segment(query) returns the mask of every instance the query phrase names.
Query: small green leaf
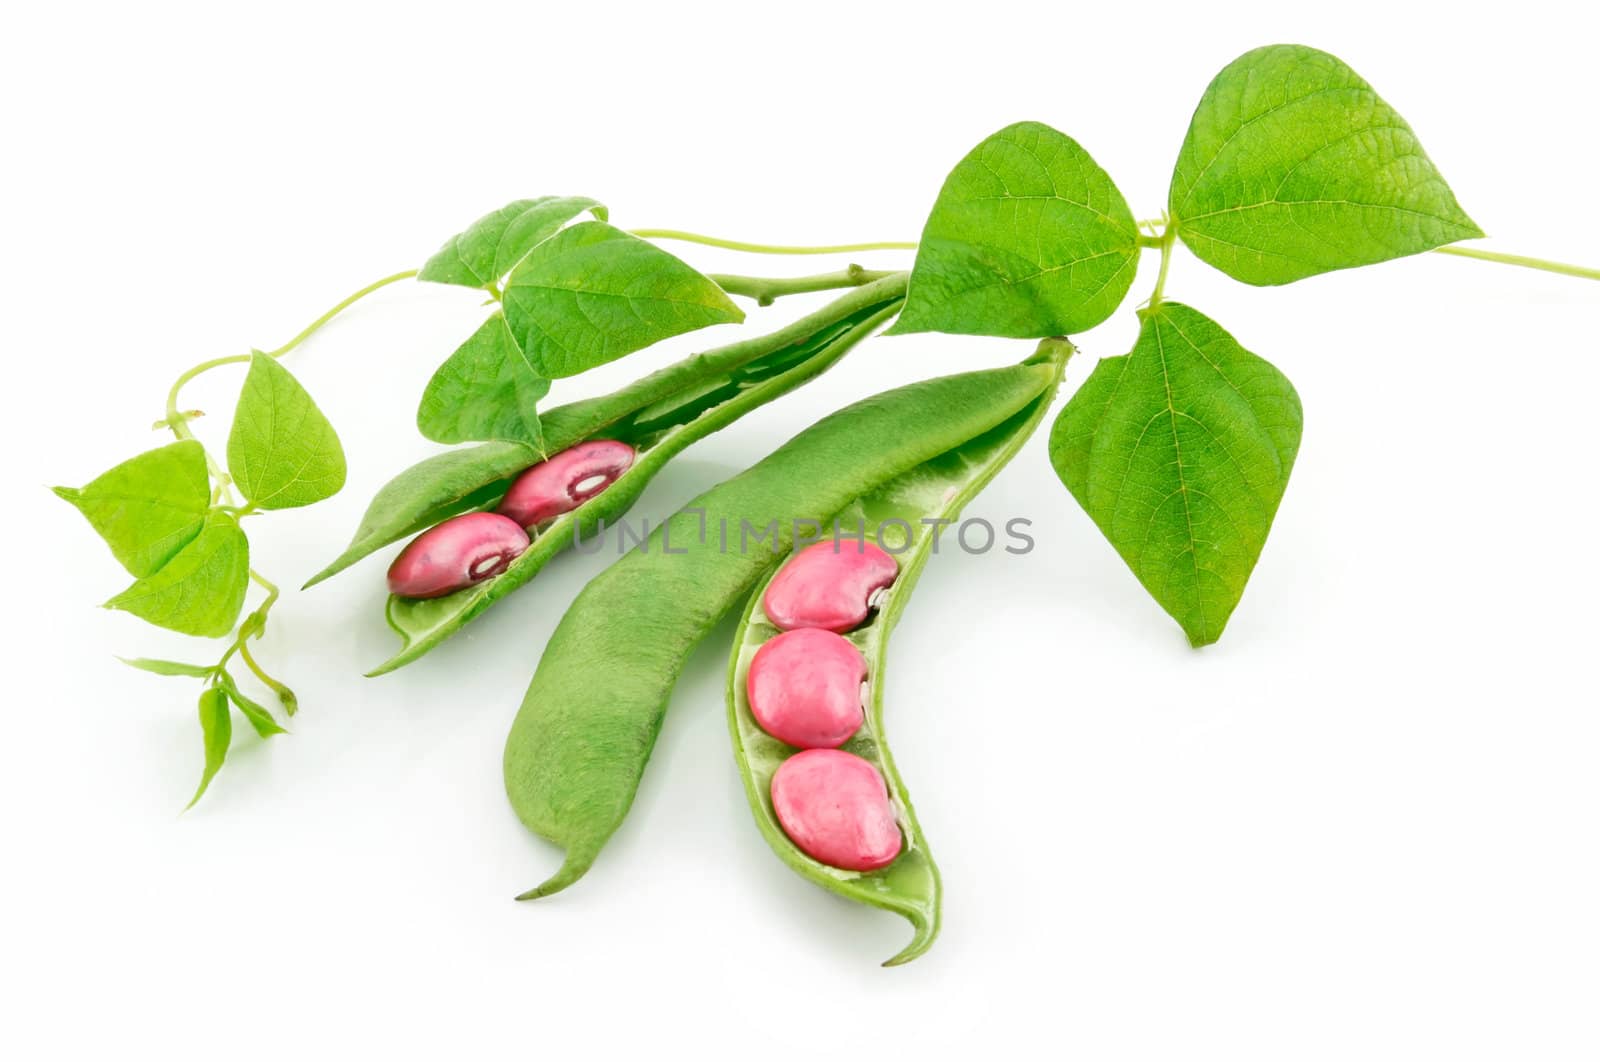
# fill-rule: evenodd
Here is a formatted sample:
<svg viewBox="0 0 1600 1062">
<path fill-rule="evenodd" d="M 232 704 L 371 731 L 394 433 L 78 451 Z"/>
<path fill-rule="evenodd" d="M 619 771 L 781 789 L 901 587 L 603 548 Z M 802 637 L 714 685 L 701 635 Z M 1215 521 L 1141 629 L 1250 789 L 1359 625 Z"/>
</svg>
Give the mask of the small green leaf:
<svg viewBox="0 0 1600 1062">
<path fill-rule="evenodd" d="M 1208 87 L 1193 117 L 1175 167 L 1168 206 L 1182 240 L 1198 257 L 1238 280 L 1255 285 L 1279 285 L 1327 271 L 1376 263 L 1484 235 L 1462 209 L 1406 122 L 1349 67 L 1334 56 L 1302 45 L 1276 45 L 1250 51 L 1223 69 Z"/>
<path fill-rule="evenodd" d="M 516 201 L 480 219 L 452 239 L 424 264 L 418 275 L 418 280 L 492 289 L 536 246 L 586 209 L 602 222 L 608 218 L 606 208 L 594 200 L 582 197 L 547 196 Z"/>
<path fill-rule="evenodd" d="M 417 426 L 425 437 L 444 444 L 474 441 L 511 441 L 542 449 L 543 441 L 536 403 L 548 393 L 551 382 L 536 373 L 513 338 L 501 313 L 496 312 L 442 364 L 426 386 L 417 414 Z"/>
<path fill-rule="evenodd" d="M 165 660 L 145 658 L 119 658 L 120 661 L 131 667 L 158 675 L 176 677 L 210 678 L 215 670 L 212 666 L 197 665 Z"/>
<path fill-rule="evenodd" d="M 227 454 L 229 471 L 249 502 L 263 509 L 274 510 L 309 505 L 338 493 L 346 479 L 346 461 L 336 432 L 308 394 L 287 369 L 259 351 L 252 358 L 228 441 Z"/>
<path fill-rule="evenodd" d="M 200 533 L 210 502 L 210 485 L 203 447 L 195 440 L 183 440 L 143 453 L 110 469 L 81 489 L 58 487 L 53 492 L 80 510 L 110 547 L 117 560 L 135 577 L 151 576 Z"/>
<path fill-rule="evenodd" d="M 221 678 L 221 686 L 227 696 L 246 718 L 258 735 L 263 738 L 268 738 L 277 734 L 289 733 L 275 719 L 265 707 L 247 697 L 241 692 L 232 676 L 223 671 Z"/>
<path fill-rule="evenodd" d="M 510 275 L 504 295 L 504 311 L 513 336 L 537 375 L 552 379 L 575 375 L 678 334 L 719 323 L 743 321 L 744 315 L 715 283 L 666 251 L 603 222 L 589 221 L 566 228 L 534 248 Z"/>
<path fill-rule="evenodd" d="M 194 636 L 219 637 L 230 632 L 242 607 L 248 583 L 248 542 L 234 517 L 216 511 L 208 516 L 199 535 L 155 574 L 141 579 L 106 603 L 105 607 L 127 611 L 157 626 Z"/>
<path fill-rule="evenodd" d="M 194 806 L 204 794 L 212 780 L 223 765 L 231 742 L 232 727 L 228 699 L 222 688 L 210 687 L 201 693 L 199 700 L 199 716 L 202 728 L 205 758 L 204 772 L 198 788 L 186 809 Z"/>
<path fill-rule="evenodd" d="M 1243 348 L 1215 322 L 1187 306 L 1165 301 L 1144 314 L 1139 338 L 1131 354 L 1103 360 L 1063 409 L 1050 438 L 1050 457 L 1058 475 L 1159 604 L 1178 621 L 1196 647 L 1216 641 L 1240 598 L 1269 532 L 1298 449 L 1302 423 L 1300 400 L 1289 381 L 1269 363 Z"/>
<path fill-rule="evenodd" d="M 891 334 L 926 331 L 1036 339 L 1083 331 L 1107 319 L 1124 298 L 1135 275 L 1139 253 L 1137 224 L 1113 181 L 1075 140 L 1041 123 L 1025 122 L 1007 127 L 979 144 L 948 176 L 924 228 L 912 274 L 906 306 Z"/>
</svg>

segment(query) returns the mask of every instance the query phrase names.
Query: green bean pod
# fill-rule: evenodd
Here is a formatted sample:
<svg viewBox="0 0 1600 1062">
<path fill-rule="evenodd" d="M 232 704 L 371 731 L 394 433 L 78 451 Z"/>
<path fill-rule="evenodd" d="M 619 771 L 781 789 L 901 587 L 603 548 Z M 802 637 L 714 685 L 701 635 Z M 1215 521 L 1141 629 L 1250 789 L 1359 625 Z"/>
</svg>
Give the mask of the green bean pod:
<svg viewBox="0 0 1600 1062">
<path fill-rule="evenodd" d="M 857 288 L 822 309 L 771 334 L 691 356 L 610 394 L 549 410 L 542 419 L 547 452 L 558 452 L 595 437 L 623 441 L 638 451 L 634 464 L 603 493 L 550 523 L 504 573 L 446 596 L 421 601 L 390 596 L 385 611 L 390 626 L 402 637 L 402 650 L 368 674 L 383 674 L 418 659 L 532 578 L 556 555 L 622 517 L 666 463 L 690 445 L 823 373 L 898 311 L 905 293 L 906 275 L 893 274 Z M 328 578 L 383 547 L 461 513 L 497 507 L 518 473 L 540 460 L 542 455 L 519 443 L 491 443 L 453 451 L 427 459 L 391 480 L 375 497 L 347 550 L 306 585 Z"/>
<path fill-rule="evenodd" d="M 938 869 L 888 745 L 884 717 L 884 678 L 890 637 L 943 530 L 1016 454 L 1042 421 L 1056 392 L 1053 385 L 1001 425 L 865 493 L 824 524 L 852 535 L 859 533 L 895 552 L 900 571 L 869 622 L 845 635 L 867 662 L 869 700 L 862 728 L 840 748 L 870 762 L 883 778 L 905 843 L 900 855 L 887 868 L 866 872 L 838 869 L 815 860 L 797 847 L 777 820 L 771 797 L 772 780 L 780 765 L 798 750 L 763 731 L 752 713 L 746 693 L 750 662 L 762 646 L 782 633 L 765 615 L 761 598 L 780 565 L 773 565 L 750 596 L 732 645 L 726 695 L 734 755 L 757 827 L 778 857 L 803 877 L 843 897 L 902 915 L 913 927 L 913 940 L 883 965 L 900 965 L 921 955 L 933 944 L 940 927 L 941 884 Z M 1049 340 L 1045 356 L 1065 360 L 1073 348 L 1063 340 Z"/>
<path fill-rule="evenodd" d="M 565 861 L 551 878 L 518 898 L 529 899 L 558 891 L 584 875 L 630 808 L 677 678 L 693 648 L 792 545 L 795 522 L 823 520 L 873 489 L 1008 422 L 1054 388 L 1062 367 L 1060 355 L 1011 366 L 924 381 L 874 396 L 826 417 L 747 470 L 706 492 L 667 521 L 645 542 L 588 583 L 550 637 L 507 740 L 504 763 L 508 797 L 526 827 L 565 849 Z M 706 532 L 714 521 L 718 528 L 775 527 L 771 549 L 729 549 L 725 536 Z"/>
</svg>

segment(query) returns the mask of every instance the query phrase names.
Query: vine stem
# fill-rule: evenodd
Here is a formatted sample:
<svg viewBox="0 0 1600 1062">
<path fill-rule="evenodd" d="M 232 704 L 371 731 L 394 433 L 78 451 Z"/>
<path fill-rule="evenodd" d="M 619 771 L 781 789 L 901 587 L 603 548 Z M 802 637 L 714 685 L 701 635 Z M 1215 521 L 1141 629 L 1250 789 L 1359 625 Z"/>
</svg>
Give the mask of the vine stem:
<svg viewBox="0 0 1600 1062">
<path fill-rule="evenodd" d="M 244 620 L 214 670 L 220 674 L 236 653 L 254 675 L 277 696 L 290 717 L 297 711 L 297 698 L 293 691 L 267 673 L 254 658 L 246 643 L 250 637 L 259 637 L 265 628 L 269 612 L 280 596 L 279 588 L 252 567 L 248 572 L 249 578 L 266 591 L 266 597 Z M 183 386 L 213 368 L 250 362 L 254 353 L 213 358 L 192 367 L 177 378 L 169 390 L 166 402 L 166 418 L 156 426 L 168 428 L 178 440 L 193 440 L 194 436 L 188 425 L 189 420 L 202 414 L 197 410 L 179 411 L 179 400 Z M 274 359 L 283 357 L 348 308 L 368 295 L 394 283 L 415 277 L 419 270 L 409 270 L 390 275 L 365 286 L 340 301 L 277 349 L 259 352 Z M 208 470 L 215 483 L 212 494 L 212 504 L 231 511 L 237 519 L 259 511 L 252 505 L 242 504 L 232 492 L 231 477 L 207 450 L 203 449 Z"/>
<path fill-rule="evenodd" d="M 794 278 L 769 278 L 727 274 L 711 274 L 708 278 L 730 294 L 753 298 L 762 306 L 770 305 L 778 298 L 787 295 L 862 286 L 887 277 L 897 275 L 895 271 L 873 271 L 852 263 L 846 269 Z"/>
<path fill-rule="evenodd" d="M 260 352 L 277 360 L 292 351 L 327 323 L 361 299 L 387 286 L 416 276 L 419 270 L 408 270 L 391 275 L 374 282 L 349 295 L 304 328 L 286 343 L 273 350 Z M 194 438 L 186 423 L 191 414 L 180 413 L 178 406 L 180 393 L 186 384 L 207 371 L 227 365 L 247 363 L 253 355 L 247 354 L 221 357 L 202 362 L 181 374 L 169 390 L 166 405 L 167 419 L 164 423 L 179 440 Z"/>
<path fill-rule="evenodd" d="M 742 252 L 779 255 L 805 255 L 859 252 L 877 250 L 916 250 L 917 242 L 887 241 L 829 245 L 775 245 L 731 240 L 674 229 L 630 229 L 630 234 L 643 239 L 662 239 L 694 243 Z"/>
<path fill-rule="evenodd" d="M 1436 253 L 1474 259 L 1527 268 L 1563 275 L 1600 281 L 1600 269 L 1586 267 L 1526 256 L 1451 245 L 1432 249 Z"/>
<path fill-rule="evenodd" d="M 1172 257 L 1172 251 L 1177 235 L 1175 227 L 1168 226 L 1153 244 L 1147 244 L 1141 236 L 1141 246 L 1154 246 L 1159 248 L 1161 257 L 1156 284 L 1147 304 L 1152 311 L 1161 303 Z"/>
</svg>

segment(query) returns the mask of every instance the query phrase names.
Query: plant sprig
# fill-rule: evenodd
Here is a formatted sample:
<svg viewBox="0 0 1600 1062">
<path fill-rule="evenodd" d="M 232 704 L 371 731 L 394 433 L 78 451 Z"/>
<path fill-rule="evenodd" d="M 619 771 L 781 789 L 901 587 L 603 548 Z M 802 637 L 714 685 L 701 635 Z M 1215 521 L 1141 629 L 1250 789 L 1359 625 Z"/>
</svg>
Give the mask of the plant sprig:
<svg viewBox="0 0 1600 1062">
<path fill-rule="evenodd" d="M 1041 122 L 1012 124 L 982 141 L 949 173 L 918 240 L 803 245 L 758 243 L 667 228 L 618 228 L 601 202 L 577 195 L 520 199 L 476 220 L 416 269 L 393 273 L 349 295 L 279 348 L 204 360 L 175 379 L 156 427 L 175 441 L 121 463 L 81 488 L 56 488 L 90 522 L 135 582 L 106 603 L 173 632 L 227 641 L 214 665 L 134 658 L 128 664 L 154 674 L 199 679 L 205 766 L 197 800 L 224 763 L 236 709 L 263 738 L 284 732 L 272 713 L 244 695 L 230 669 L 237 659 L 293 716 L 297 698 L 252 655 L 280 593 L 251 563 L 244 521 L 274 510 L 315 504 L 341 489 L 347 468 L 338 435 L 280 359 L 357 301 L 404 279 L 458 285 L 484 293 L 487 314 L 435 371 L 418 404 L 417 429 L 435 442 L 486 444 L 433 459 L 450 479 L 491 468 L 502 479 L 546 454 L 540 407 L 554 383 L 695 329 L 745 320 L 735 297 L 764 306 L 789 295 L 868 285 L 892 274 L 854 267 L 792 278 L 703 273 L 659 245 L 667 241 L 778 256 L 916 251 L 904 304 L 891 333 L 940 332 L 1037 340 L 1085 331 L 1110 318 L 1126 301 L 1145 251 L 1160 255 L 1155 285 L 1138 310 L 1141 332 L 1129 353 L 1103 359 L 1058 414 L 1048 456 L 1065 487 L 1197 647 L 1220 637 L 1262 550 L 1301 442 L 1301 400 L 1286 375 L 1199 311 L 1166 298 L 1169 269 L 1178 246 L 1247 285 L 1278 285 L 1427 251 L 1596 280 L 1600 269 L 1459 245 L 1480 235 L 1404 120 L 1340 59 L 1307 46 L 1277 45 L 1250 51 L 1225 67 L 1204 91 L 1180 148 L 1161 217 L 1138 220 L 1114 182 L 1077 141 Z M 219 367 L 249 365 L 222 460 L 195 438 L 181 395 L 188 382 Z M 357 544 L 314 582 L 367 555 Z M 264 596 L 246 614 L 251 584 Z"/>
</svg>

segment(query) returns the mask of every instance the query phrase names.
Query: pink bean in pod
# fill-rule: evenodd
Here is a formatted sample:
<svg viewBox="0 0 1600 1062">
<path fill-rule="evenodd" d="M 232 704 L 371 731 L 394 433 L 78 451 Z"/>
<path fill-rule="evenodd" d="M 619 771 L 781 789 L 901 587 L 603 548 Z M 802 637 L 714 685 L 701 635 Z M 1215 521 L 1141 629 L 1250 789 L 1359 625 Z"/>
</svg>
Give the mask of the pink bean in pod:
<svg viewBox="0 0 1600 1062">
<path fill-rule="evenodd" d="M 496 511 L 515 521 L 524 528 L 530 528 L 574 509 L 607 488 L 632 465 L 636 455 L 632 447 L 614 440 L 592 440 L 569 448 L 525 470 L 514 483 Z"/>
<path fill-rule="evenodd" d="M 473 512 L 454 517 L 421 534 L 403 549 L 388 570 L 389 591 L 399 597 L 423 599 L 439 597 L 467 587 L 503 572 L 530 544 L 529 536 L 515 521 L 495 513 Z"/>
<path fill-rule="evenodd" d="M 788 560 L 769 584 L 762 603 L 769 620 L 780 629 L 817 628 L 843 633 L 864 624 L 876 605 L 874 594 L 892 584 L 899 570 L 895 558 L 872 543 L 824 541 L 809 546 Z"/>
<path fill-rule="evenodd" d="M 899 856 L 903 842 L 883 779 L 875 767 L 860 756 L 834 749 L 815 749 L 797 752 L 778 767 L 770 787 L 775 814 L 786 835 L 806 854 L 827 865 L 846 870 L 869 871 L 885 868 Z"/>
<path fill-rule="evenodd" d="M 819 629 L 797 629 L 779 635 L 762 645 L 750 663 L 746 686 L 751 713 L 762 729 L 775 738 L 802 749 L 839 747 L 859 729 L 864 719 L 862 695 L 868 665 L 854 645 L 839 634 Z"/>
</svg>

